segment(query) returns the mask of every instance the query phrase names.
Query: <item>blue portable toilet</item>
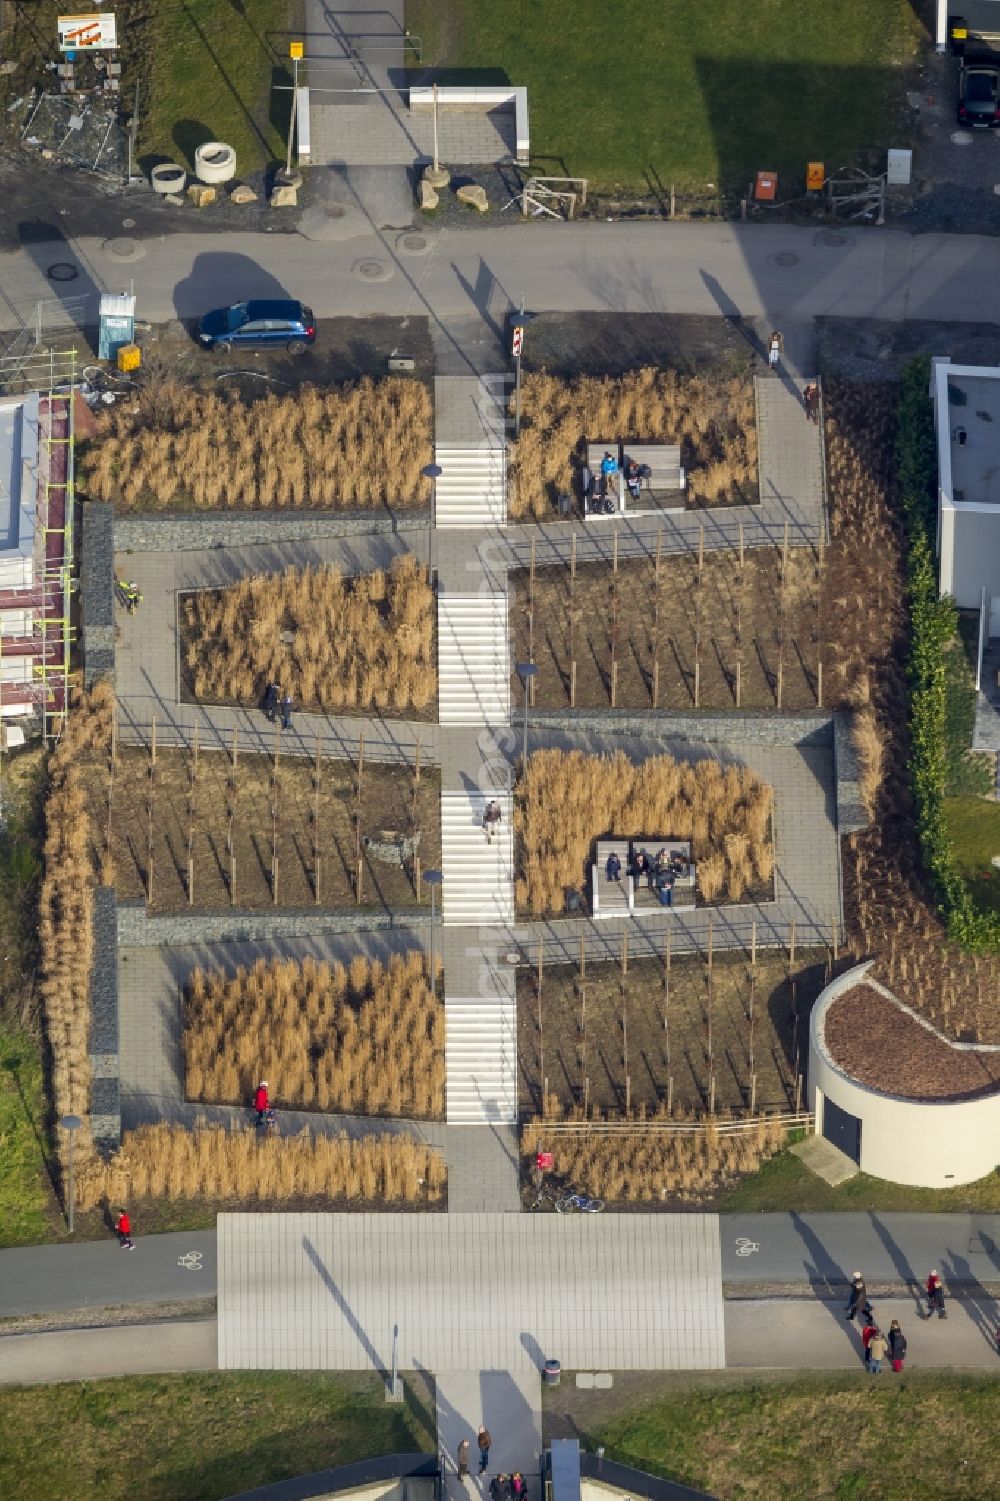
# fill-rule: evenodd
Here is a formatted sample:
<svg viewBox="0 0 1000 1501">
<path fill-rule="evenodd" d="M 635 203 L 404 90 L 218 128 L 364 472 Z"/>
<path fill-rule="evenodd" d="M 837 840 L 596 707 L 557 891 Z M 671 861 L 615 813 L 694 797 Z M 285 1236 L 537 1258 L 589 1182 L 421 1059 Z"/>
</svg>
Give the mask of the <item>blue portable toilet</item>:
<svg viewBox="0 0 1000 1501">
<path fill-rule="evenodd" d="M 135 295 L 106 293 L 101 295 L 99 310 L 99 343 L 98 356 L 101 361 L 114 360 L 120 347 L 134 342 L 135 308 Z"/>
</svg>

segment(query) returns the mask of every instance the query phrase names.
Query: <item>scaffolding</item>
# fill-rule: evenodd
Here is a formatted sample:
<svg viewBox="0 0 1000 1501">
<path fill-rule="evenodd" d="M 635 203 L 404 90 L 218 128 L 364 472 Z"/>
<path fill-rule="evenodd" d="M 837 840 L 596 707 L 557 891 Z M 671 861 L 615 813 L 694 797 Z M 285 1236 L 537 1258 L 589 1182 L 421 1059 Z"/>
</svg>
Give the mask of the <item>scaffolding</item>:
<svg viewBox="0 0 1000 1501">
<path fill-rule="evenodd" d="M 46 356 L 50 378 L 46 387 L 40 381 L 33 386 L 38 398 L 38 441 L 35 471 L 35 530 L 31 554 L 31 576 L 19 585 L 0 589 L 0 657 L 30 662 L 30 677 L 0 681 L 0 707 L 38 713 L 44 742 L 51 745 L 60 735 L 69 700 L 69 681 L 75 633 L 71 616 L 72 571 L 74 560 L 74 523 L 76 351 L 59 351 Z M 20 714 L 4 714 L 4 728 L 17 724 Z M 4 612 L 16 612 L 16 623 L 5 630 Z"/>
</svg>

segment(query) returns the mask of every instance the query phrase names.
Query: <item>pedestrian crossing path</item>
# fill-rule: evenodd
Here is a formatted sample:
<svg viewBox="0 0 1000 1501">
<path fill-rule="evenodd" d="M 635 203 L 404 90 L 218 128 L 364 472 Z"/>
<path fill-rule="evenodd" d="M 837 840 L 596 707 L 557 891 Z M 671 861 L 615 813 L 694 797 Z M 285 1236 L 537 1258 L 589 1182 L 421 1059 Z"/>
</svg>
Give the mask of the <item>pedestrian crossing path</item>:
<svg viewBox="0 0 1000 1501">
<path fill-rule="evenodd" d="M 435 524 L 438 529 L 481 527 L 485 529 L 502 526 L 506 523 L 506 457 L 504 446 L 449 446 L 435 447 L 435 462 L 442 471 L 435 484 Z"/>
<path fill-rule="evenodd" d="M 438 600 L 439 721 L 443 725 L 503 725 L 510 720 L 510 653 L 508 641 L 508 602 L 506 593 L 484 591 L 474 594 L 440 594 Z"/>
</svg>

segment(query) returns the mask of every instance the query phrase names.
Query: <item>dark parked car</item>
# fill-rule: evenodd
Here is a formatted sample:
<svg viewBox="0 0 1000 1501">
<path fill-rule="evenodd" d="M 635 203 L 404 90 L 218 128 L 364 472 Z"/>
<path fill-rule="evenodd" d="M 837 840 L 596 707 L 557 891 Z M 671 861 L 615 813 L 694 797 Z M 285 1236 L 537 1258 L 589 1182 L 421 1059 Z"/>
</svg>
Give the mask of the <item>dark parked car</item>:
<svg viewBox="0 0 1000 1501">
<path fill-rule="evenodd" d="M 315 319 L 311 310 L 297 301 L 268 301 L 260 300 L 240 303 L 208 313 L 202 318 L 199 329 L 199 340 L 203 346 L 226 352 L 238 346 L 283 347 L 293 351 L 301 350 L 315 342 L 316 332 Z"/>
<path fill-rule="evenodd" d="M 958 120 L 961 125 L 975 129 L 982 129 L 1000 126 L 1000 66 L 995 64 L 965 61 L 961 68 L 959 86 Z"/>
</svg>

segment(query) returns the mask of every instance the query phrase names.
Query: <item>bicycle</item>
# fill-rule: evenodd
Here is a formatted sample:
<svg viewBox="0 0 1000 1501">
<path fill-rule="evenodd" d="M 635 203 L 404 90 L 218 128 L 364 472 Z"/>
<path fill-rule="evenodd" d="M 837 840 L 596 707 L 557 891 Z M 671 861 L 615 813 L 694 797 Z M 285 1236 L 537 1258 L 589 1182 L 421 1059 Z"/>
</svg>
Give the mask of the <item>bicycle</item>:
<svg viewBox="0 0 1000 1501">
<path fill-rule="evenodd" d="M 562 1193 L 547 1183 L 543 1182 L 537 1185 L 534 1199 L 524 1205 L 528 1212 L 535 1211 L 546 1205 L 555 1206 L 558 1199 L 562 1197 Z"/>
<path fill-rule="evenodd" d="M 562 1214 L 575 1212 L 584 1213 L 598 1213 L 603 1211 L 605 1207 L 605 1200 L 589 1196 L 585 1194 L 570 1192 L 556 1199 L 554 1207 L 557 1213 Z"/>
<path fill-rule="evenodd" d="M 258 1135 L 262 1135 L 266 1138 L 270 1137 L 275 1133 L 276 1127 L 276 1113 L 274 1107 L 268 1107 L 264 1114 L 263 1119 L 256 1122 L 256 1130 Z"/>
</svg>

